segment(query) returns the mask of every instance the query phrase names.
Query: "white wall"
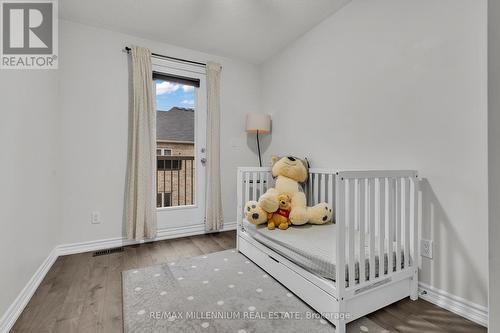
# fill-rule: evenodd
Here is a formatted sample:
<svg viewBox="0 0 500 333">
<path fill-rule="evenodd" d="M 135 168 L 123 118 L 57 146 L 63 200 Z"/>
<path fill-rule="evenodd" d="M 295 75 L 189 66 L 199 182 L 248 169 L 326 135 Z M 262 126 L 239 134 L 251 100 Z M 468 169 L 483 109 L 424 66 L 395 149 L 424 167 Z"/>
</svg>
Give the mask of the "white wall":
<svg viewBox="0 0 500 333">
<path fill-rule="evenodd" d="M 126 165 L 128 118 L 128 56 L 121 51 L 126 45 L 134 44 L 150 48 L 153 52 L 181 58 L 203 61 L 217 61 L 223 65 L 221 107 L 221 149 L 223 208 L 226 222 L 234 222 L 236 214 L 235 184 L 237 166 L 255 164 L 255 157 L 246 144 L 247 137 L 244 131 L 244 117 L 246 113 L 259 109 L 260 92 L 258 82 L 258 70 L 254 65 L 202 53 L 62 20 L 60 31 L 60 68 L 59 72 L 61 115 L 61 149 L 62 195 L 61 206 L 62 230 L 61 243 L 70 243 L 123 236 L 123 208 Z M 102 225 L 90 225 L 90 213 L 95 210 L 102 213 Z"/>
<path fill-rule="evenodd" d="M 0 174 L 0 221 L 1 225 L 0 240 L 0 260 L 1 266 L 0 283 L 2 287 L 0 299 L 0 317 L 4 313 L 39 267 L 56 244 L 58 236 L 58 217 L 56 212 L 57 196 L 57 185 L 55 140 L 57 135 L 56 78 L 56 71 L 32 70 L 2 70 L 0 76 L 1 105 L 0 112 L 2 118 L 0 122 L 0 163 L 2 172 Z"/>
<path fill-rule="evenodd" d="M 500 2 L 491 0 L 488 3 L 488 91 L 488 146 L 489 212 L 489 256 L 490 260 L 489 271 L 489 328 L 490 332 L 496 332 L 500 331 L 500 230 L 500 207 L 499 203 L 500 193 L 500 175 L 498 171 L 500 168 L 500 57 Z"/>
<path fill-rule="evenodd" d="M 263 108 L 273 116 L 273 139 L 269 152 L 308 156 L 314 166 L 344 169 L 418 169 L 424 180 L 423 237 L 434 240 L 434 260 L 423 259 L 420 277 L 422 282 L 482 305 L 487 305 L 488 269 L 487 220 L 486 69 L 486 2 L 474 0 L 378 0 L 355 0 L 264 64 L 262 71 Z"/>
</svg>

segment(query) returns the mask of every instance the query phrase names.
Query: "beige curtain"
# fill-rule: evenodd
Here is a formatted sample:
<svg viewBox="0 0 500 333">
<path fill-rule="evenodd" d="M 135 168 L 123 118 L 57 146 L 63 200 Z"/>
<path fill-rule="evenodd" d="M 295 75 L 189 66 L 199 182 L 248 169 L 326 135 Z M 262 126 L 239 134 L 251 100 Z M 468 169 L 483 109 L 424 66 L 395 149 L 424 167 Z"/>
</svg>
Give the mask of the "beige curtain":
<svg viewBox="0 0 500 333">
<path fill-rule="evenodd" d="M 223 226 L 223 215 L 221 195 L 220 166 L 220 81 L 221 65 L 209 62 L 207 65 L 207 94 L 208 98 L 207 103 L 207 172 L 206 209 L 206 231 L 212 231 L 222 230 Z"/>
<path fill-rule="evenodd" d="M 148 49 L 139 47 L 132 47 L 131 53 L 132 63 L 132 87 L 130 124 L 129 125 L 130 137 L 128 157 L 128 161 L 126 213 L 127 233 L 128 238 L 138 240 L 146 238 L 155 238 L 157 229 L 155 193 L 155 165 L 156 117 L 154 85 L 152 75 L 151 53 Z"/>
</svg>

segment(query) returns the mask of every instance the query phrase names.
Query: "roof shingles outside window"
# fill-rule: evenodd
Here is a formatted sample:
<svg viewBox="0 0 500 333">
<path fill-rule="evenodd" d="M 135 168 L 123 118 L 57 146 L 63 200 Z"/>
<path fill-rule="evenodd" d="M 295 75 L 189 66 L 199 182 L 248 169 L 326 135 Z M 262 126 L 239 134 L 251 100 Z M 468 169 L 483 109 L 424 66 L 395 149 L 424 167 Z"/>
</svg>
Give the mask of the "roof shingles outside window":
<svg viewBox="0 0 500 333">
<path fill-rule="evenodd" d="M 187 142 L 194 143 L 194 109 L 174 107 L 167 111 L 157 111 L 157 120 L 156 129 L 157 141 Z"/>
</svg>

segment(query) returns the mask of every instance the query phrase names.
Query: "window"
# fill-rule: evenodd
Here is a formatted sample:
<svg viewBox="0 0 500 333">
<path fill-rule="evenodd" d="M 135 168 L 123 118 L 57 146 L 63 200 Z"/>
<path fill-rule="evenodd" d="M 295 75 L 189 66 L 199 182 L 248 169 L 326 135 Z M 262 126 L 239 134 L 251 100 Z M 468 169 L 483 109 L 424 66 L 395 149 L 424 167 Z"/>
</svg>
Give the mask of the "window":
<svg viewBox="0 0 500 333">
<path fill-rule="evenodd" d="M 172 154 L 172 150 L 168 148 L 158 148 L 157 151 L 157 156 L 171 156 Z"/>
<path fill-rule="evenodd" d="M 200 84 L 199 80 L 153 72 L 156 88 L 156 100 L 157 110 L 156 133 L 157 147 L 156 151 L 157 159 L 157 207 L 192 205 L 194 201 L 195 177 L 194 157 L 195 149 L 195 119 L 196 89 Z M 175 149 L 175 156 L 172 154 Z"/>
<path fill-rule="evenodd" d="M 163 192 L 159 193 L 157 193 L 157 207 L 168 207 L 172 206 L 171 195 L 171 193 Z"/>
</svg>

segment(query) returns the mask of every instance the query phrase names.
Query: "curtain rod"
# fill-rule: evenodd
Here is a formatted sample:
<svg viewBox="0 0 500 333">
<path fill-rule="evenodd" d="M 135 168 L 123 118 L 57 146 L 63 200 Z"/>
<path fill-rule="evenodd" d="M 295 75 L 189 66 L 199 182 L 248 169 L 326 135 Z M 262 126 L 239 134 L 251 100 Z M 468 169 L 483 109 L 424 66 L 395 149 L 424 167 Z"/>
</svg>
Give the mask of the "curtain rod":
<svg viewBox="0 0 500 333">
<path fill-rule="evenodd" d="M 187 60 L 179 58 L 168 56 L 153 53 L 150 54 L 155 57 L 168 59 L 177 61 L 190 63 L 202 66 L 206 66 L 206 63 L 199 62 Z M 127 46 L 125 48 L 125 52 L 128 54 L 130 54 L 131 48 Z"/>
</svg>

